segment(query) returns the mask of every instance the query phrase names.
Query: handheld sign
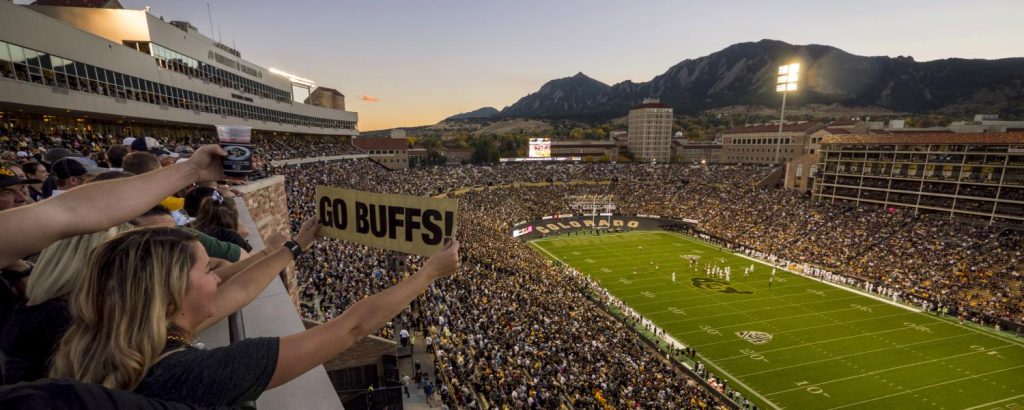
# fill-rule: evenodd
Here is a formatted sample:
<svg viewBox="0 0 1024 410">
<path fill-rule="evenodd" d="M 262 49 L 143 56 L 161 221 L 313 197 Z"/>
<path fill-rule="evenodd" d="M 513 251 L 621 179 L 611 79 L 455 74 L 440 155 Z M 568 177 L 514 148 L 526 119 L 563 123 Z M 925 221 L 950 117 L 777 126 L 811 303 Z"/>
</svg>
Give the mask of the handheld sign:
<svg viewBox="0 0 1024 410">
<path fill-rule="evenodd" d="M 321 226 L 321 235 L 374 247 L 425 256 L 429 256 L 442 249 L 446 238 L 455 238 L 458 202 L 454 199 L 382 194 L 323 186 L 317 186 L 316 198 Z"/>
</svg>

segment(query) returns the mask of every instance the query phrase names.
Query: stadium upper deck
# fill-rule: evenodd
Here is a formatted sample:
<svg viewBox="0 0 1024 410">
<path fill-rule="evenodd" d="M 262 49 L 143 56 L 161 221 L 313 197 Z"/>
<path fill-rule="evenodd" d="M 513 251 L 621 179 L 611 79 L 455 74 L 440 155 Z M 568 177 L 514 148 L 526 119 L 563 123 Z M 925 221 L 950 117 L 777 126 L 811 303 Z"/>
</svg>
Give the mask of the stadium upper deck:
<svg viewBox="0 0 1024 410">
<path fill-rule="evenodd" d="M 104 119 L 129 119 L 143 123 L 207 126 L 218 124 L 248 125 L 262 131 L 322 135 L 356 135 L 357 113 L 320 107 L 293 101 L 292 80 L 241 58 L 240 53 L 197 32 L 195 28 L 184 22 L 168 23 L 142 10 L 17 5 L 0 1 L 0 110 Z"/>
<path fill-rule="evenodd" d="M 935 212 L 961 217 L 982 218 L 992 223 L 1016 226 L 1024 225 L 1024 133 L 1000 133 L 996 134 L 930 134 L 901 136 L 881 135 L 851 135 L 828 137 L 822 142 L 817 169 L 820 174 L 813 190 L 814 198 L 819 201 L 876 204 L 888 207 L 906 207 L 918 212 Z"/>
</svg>

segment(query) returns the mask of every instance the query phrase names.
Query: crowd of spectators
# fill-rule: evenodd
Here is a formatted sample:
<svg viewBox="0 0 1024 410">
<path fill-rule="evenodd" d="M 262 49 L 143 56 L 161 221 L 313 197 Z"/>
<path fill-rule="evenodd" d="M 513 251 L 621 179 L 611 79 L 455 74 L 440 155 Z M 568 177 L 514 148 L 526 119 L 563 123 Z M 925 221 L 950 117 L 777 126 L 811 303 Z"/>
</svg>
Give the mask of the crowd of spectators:
<svg viewBox="0 0 1024 410">
<path fill-rule="evenodd" d="M 534 355 L 558 345 L 557 351 L 572 351 L 563 345 L 567 340 L 593 340 L 593 332 L 572 323 L 546 326 L 564 316 L 556 315 L 550 306 L 576 316 L 584 314 L 572 309 L 582 303 L 578 283 L 544 265 L 544 260 L 508 234 L 511 224 L 563 212 L 582 195 L 613 195 L 619 211 L 626 214 L 655 214 L 675 219 L 699 220 L 701 230 L 764 256 L 814 266 L 815 273 L 905 299 L 927 301 L 928 306 L 976 315 L 976 320 L 1023 320 L 1024 302 L 1020 292 L 1021 235 L 1018 232 L 950 220 L 948 218 L 915 215 L 905 210 L 814 203 L 804 194 L 755 186 L 767 174 L 768 168 L 679 166 L 679 165 L 559 164 L 559 165 L 457 166 L 389 171 L 369 161 L 318 162 L 273 170 L 286 176 L 293 222 L 313 213 L 312 193 L 317 184 L 372 191 L 430 196 L 446 192 L 460 197 L 460 234 L 466 256 L 477 265 L 470 265 L 477 275 L 461 276 L 443 285 L 443 297 L 425 300 L 441 304 L 431 309 L 452 313 L 444 330 L 452 336 L 444 339 L 439 358 L 452 368 L 457 382 L 497 403 L 527 404 L 537 400 L 596 400 L 595 397 L 619 404 L 641 403 L 650 406 L 670 403 L 660 401 L 656 390 L 641 390 L 652 394 L 635 395 L 637 386 L 600 386 L 594 391 L 566 389 L 562 383 L 542 382 L 544 373 L 516 367 L 525 363 L 543 369 L 550 364 Z M 344 255 L 324 255 L 308 269 L 300 264 L 300 282 L 311 301 L 325 298 L 321 295 L 331 294 L 328 311 L 308 305 L 306 315 L 313 316 L 344 309 L 346 304 L 385 286 L 402 274 L 387 267 L 415 266 L 415 257 L 394 264 L 394 255 L 366 259 L 371 249 L 349 246 Z M 545 323 L 545 328 L 557 328 L 567 333 L 564 339 L 552 334 L 534 341 L 528 329 L 502 328 L 495 332 L 495 324 L 511 324 L 515 314 L 522 323 Z M 573 364 L 555 364 L 560 376 L 588 374 Z M 638 361 L 642 351 L 614 352 Z M 382 280 L 370 278 L 365 274 L 376 269 L 384 271 Z M 543 298 L 519 298 L 518 295 L 557 293 Z M 625 361 L 604 360 L 609 370 Z M 339 293 L 338 281 L 355 281 Z M 468 306 L 475 316 L 450 306 Z M 606 181 L 602 183 L 566 183 L 570 181 Z M 491 338 L 481 345 L 480 334 Z M 495 335 L 511 335 L 498 342 Z M 328 248 L 346 245 L 324 243 Z"/>
<path fill-rule="evenodd" d="M 594 286 L 581 277 L 554 266 L 508 232 L 514 223 L 566 211 L 572 202 L 590 194 L 614 199 L 620 213 L 661 215 L 666 218 L 696 220 L 700 231 L 761 257 L 804 264 L 835 277 L 858 281 L 965 315 L 1022 322 L 1024 314 L 1020 275 L 1024 237 L 1020 232 L 890 209 L 816 203 L 800 193 L 757 186 L 771 170 L 763 167 L 632 164 L 512 164 L 496 166 L 453 166 L 390 171 L 372 161 L 361 159 L 269 167 L 268 172 L 284 175 L 293 233 L 315 214 L 314 189 L 320 185 L 396 194 L 457 196 L 460 200 L 459 238 L 463 262 L 461 275 L 437 283 L 413 302 L 412 307 L 388 317 L 433 338 L 436 366 L 448 375 L 445 400 L 472 407 L 479 401 L 516 408 L 547 408 L 567 403 L 583 407 L 704 408 L 720 406 L 717 399 L 695 381 L 682 374 L 624 324 L 606 314 L 591 298 Z M 6 130 L 0 137 L 5 172 L 23 182 L 5 187 L 4 209 L 27 204 L 70 189 L 60 181 L 74 177 L 86 181 L 97 165 L 126 170 L 104 178 L 118 178 L 166 167 L 187 157 L 146 143 L 124 145 L 125 139 L 103 134 L 36 134 L 22 130 Z M 429 260 L 323 238 L 308 247 L 297 261 L 302 316 L 327 322 L 384 289 L 405 284 Z M 133 221 L 139 227 L 188 225 L 214 251 L 238 261 L 248 255 L 236 212 L 224 201 L 233 194 L 223 187 L 200 185 L 176 193 L 151 210 Z M 347 147 L 328 148 L 330 140 L 310 144 L 298 139 L 266 145 L 265 159 L 350 153 Z M 394 324 L 382 322 L 367 332 L 394 339 Z M 28 180 L 47 171 L 56 174 L 52 183 Z M 4 274 L 16 294 L 22 276 Z M 163 148 L 203 141 L 167 139 Z"/>
<path fill-rule="evenodd" d="M 48 132 L 22 127 L 0 127 L 0 161 L 22 161 L 28 158 L 38 158 L 54 148 L 64 148 L 78 152 L 81 156 L 103 163 L 106 159 L 106 152 L 110 147 L 120 145 L 127 139 L 134 136 L 95 131 L 70 131 Z M 330 136 L 310 136 L 272 135 L 256 134 L 253 139 L 258 160 L 266 162 L 280 160 L 358 154 L 358 150 L 347 142 L 346 137 Z M 157 138 L 163 148 L 174 153 L 187 152 L 203 144 L 217 143 L 216 136 L 212 133 L 184 132 L 168 133 Z"/>
</svg>

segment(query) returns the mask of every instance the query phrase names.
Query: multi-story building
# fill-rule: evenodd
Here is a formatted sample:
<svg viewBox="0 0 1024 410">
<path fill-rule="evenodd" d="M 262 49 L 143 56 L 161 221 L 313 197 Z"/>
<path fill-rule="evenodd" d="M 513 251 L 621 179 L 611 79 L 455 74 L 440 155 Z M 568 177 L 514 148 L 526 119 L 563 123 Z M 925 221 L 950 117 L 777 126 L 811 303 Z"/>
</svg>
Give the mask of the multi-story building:
<svg viewBox="0 0 1024 410">
<path fill-rule="evenodd" d="M 835 203 L 874 204 L 881 207 L 910 208 L 918 212 L 940 213 L 953 217 L 973 217 L 997 224 L 1024 227 L 1024 133 L 961 134 L 867 135 L 839 135 L 826 137 L 818 154 L 816 181 L 812 190 L 814 200 Z"/>
<path fill-rule="evenodd" d="M 796 122 L 784 124 L 781 134 L 779 130 L 779 124 L 762 124 L 741 126 L 728 129 L 721 133 L 723 147 L 721 157 L 722 163 L 767 164 L 776 164 L 776 150 L 778 149 L 779 163 L 784 163 L 801 156 L 815 152 L 821 139 L 828 134 L 825 130 L 825 125 L 820 122 Z"/>
<path fill-rule="evenodd" d="M 677 138 L 672 141 L 673 160 L 681 163 L 704 164 L 711 164 L 721 162 L 722 145 L 706 141 L 691 141 Z"/>
<path fill-rule="evenodd" d="M 673 120 L 673 111 L 671 107 L 661 103 L 656 99 L 645 99 L 643 103 L 630 110 L 628 117 L 628 149 L 637 161 L 648 162 L 652 161 L 665 163 L 671 160 L 671 144 Z"/>
<path fill-rule="evenodd" d="M 182 128 L 213 134 L 213 125 L 240 125 L 253 127 L 256 133 L 283 133 L 305 135 L 357 135 L 357 113 L 296 102 L 293 86 L 310 88 L 311 82 L 267 68 L 242 58 L 241 53 L 199 33 L 193 25 L 183 22 L 166 22 L 144 10 L 119 9 L 116 0 L 104 3 L 108 8 L 23 5 L 0 1 L 0 107 L 6 122 L 17 121 L 20 125 L 64 131 L 85 125 L 90 127 L 109 126 L 115 129 L 106 132 L 133 135 L 132 129 L 148 126 L 155 130 Z"/>
<path fill-rule="evenodd" d="M 614 160 L 618 157 L 619 149 L 618 145 L 610 139 L 606 140 L 573 140 L 551 141 L 551 157 L 575 157 L 596 159 L 604 157 L 610 160 Z"/>
<path fill-rule="evenodd" d="M 389 138 L 381 137 L 364 137 L 352 139 L 352 145 L 362 152 L 369 155 L 371 159 L 390 169 L 404 169 L 409 167 L 408 141 L 404 139 Z"/>
<path fill-rule="evenodd" d="M 305 103 L 314 105 L 320 107 L 328 108 L 338 110 L 345 111 L 345 96 L 338 90 L 321 86 L 314 89 L 308 98 Z"/>
</svg>

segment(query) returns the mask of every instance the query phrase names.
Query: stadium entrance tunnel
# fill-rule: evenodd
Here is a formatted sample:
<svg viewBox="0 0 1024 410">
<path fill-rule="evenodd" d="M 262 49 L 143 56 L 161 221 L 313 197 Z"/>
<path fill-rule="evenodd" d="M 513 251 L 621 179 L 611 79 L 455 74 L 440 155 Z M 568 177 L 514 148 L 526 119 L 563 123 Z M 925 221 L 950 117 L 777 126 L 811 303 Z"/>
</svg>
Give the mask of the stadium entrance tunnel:
<svg viewBox="0 0 1024 410">
<path fill-rule="evenodd" d="M 593 215 L 589 214 L 559 214 L 544 217 L 539 220 L 531 222 L 522 221 L 515 224 L 512 228 L 510 233 L 512 237 L 527 241 L 553 236 L 569 234 L 581 231 L 590 231 L 595 230 L 607 232 L 639 231 L 656 231 L 660 230 L 681 231 L 695 228 L 698 221 L 694 220 L 677 220 L 662 218 L 657 215 L 630 215 L 608 214 Z"/>
</svg>

